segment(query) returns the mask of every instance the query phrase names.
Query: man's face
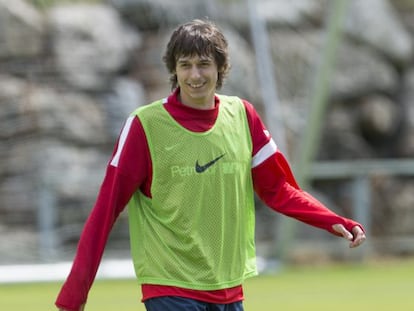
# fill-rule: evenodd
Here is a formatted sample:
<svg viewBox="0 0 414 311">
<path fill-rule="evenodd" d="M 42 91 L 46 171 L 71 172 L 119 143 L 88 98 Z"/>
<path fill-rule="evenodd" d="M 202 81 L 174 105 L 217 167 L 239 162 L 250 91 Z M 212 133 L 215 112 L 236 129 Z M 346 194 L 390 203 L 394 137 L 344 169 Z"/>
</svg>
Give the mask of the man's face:
<svg viewBox="0 0 414 311">
<path fill-rule="evenodd" d="M 214 98 L 218 76 L 218 70 L 217 65 L 213 57 L 193 55 L 191 56 L 180 57 L 177 61 L 176 68 L 177 81 L 180 88 L 180 94 L 182 103 L 191 107 L 199 109 L 210 109 L 214 107 Z"/>
</svg>

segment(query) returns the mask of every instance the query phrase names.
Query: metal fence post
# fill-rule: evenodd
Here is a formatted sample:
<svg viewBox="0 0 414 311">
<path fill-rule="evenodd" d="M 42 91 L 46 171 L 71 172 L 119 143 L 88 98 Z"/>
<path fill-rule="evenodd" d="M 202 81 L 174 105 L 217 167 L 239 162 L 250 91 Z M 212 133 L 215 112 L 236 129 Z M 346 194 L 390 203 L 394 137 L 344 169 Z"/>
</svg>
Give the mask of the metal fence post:
<svg viewBox="0 0 414 311">
<path fill-rule="evenodd" d="M 367 175 L 357 175 L 353 180 L 352 193 L 353 191 L 353 218 L 357 221 L 364 225 L 366 231 L 367 237 L 371 231 L 371 190 L 370 177 Z M 361 248 L 362 253 L 362 257 L 366 256 L 368 250 L 366 245 Z"/>
<path fill-rule="evenodd" d="M 58 238 L 56 229 L 57 217 L 57 208 L 56 195 L 50 181 L 42 175 L 40 183 L 39 181 L 38 200 L 37 221 L 39 233 L 39 256 L 41 260 L 46 262 L 56 260 L 58 253 Z"/>
</svg>

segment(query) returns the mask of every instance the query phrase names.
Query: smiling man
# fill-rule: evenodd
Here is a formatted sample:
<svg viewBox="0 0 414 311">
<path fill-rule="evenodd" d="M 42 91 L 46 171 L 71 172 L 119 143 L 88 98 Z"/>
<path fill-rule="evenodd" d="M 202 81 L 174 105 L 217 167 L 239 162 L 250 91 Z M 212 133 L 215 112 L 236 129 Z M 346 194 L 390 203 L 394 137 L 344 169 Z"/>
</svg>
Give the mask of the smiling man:
<svg viewBox="0 0 414 311">
<path fill-rule="evenodd" d="M 142 299 L 148 311 L 243 311 L 243 280 L 257 274 L 254 237 L 255 227 L 254 191 L 271 209 L 349 240 L 351 247 L 357 247 L 366 240 L 363 228 L 358 222 L 337 215 L 307 193 L 299 188 L 285 158 L 276 145 L 254 108 L 248 101 L 236 97 L 217 94 L 229 70 L 227 41 L 220 30 L 210 21 L 195 20 L 178 27 L 172 34 L 163 59 L 170 74 L 172 93 L 166 98 L 137 109 L 126 121 L 118 140 L 95 205 L 84 227 L 72 269 L 57 298 L 56 305 L 61 310 L 83 310 L 113 224 L 128 204 L 132 256 L 137 278 L 142 290 Z"/>
<path fill-rule="evenodd" d="M 196 109 L 214 109 L 214 99 L 218 77 L 218 71 L 216 62 L 212 57 L 193 55 L 195 56 L 180 57 L 177 62 L 176 71 L 177 81 L 180 86 L 180 99 L 183 104 Z"/>
</svg>

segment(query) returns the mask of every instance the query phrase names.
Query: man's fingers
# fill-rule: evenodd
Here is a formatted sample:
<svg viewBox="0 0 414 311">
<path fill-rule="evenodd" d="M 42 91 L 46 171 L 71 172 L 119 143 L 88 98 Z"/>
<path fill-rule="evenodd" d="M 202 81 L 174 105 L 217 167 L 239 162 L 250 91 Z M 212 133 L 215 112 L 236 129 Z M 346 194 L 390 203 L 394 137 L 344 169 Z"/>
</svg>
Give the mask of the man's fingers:
<svg viewBox="0 0 414 311">
<path fill-rule="evenodd" d="M 356 247 L 360 245 L 366 240 L 366 236 L 362 229 L 358 226 L 356 226 L 352 228 L 352 232 L 354 237 L 353 242 L 351 242 L 350 246 L 351 248 Z"/>
<path fill-rule="evenodd" d="M 352 233 L 347 230 L 346 229 L 342 224 L 336 224 L 331 227 L 335 230 L 333 231 L 335 231 L 341 235 L 346 239 L 350 241 L 352 241 L 354 237 L 353 237 Z"/>
<path fill-rule="evenodd" d="M 352 233 L 347 230 L 342 224 L 336 224 L 332 226 L 332 227 L 335 231 L 351 242 L 349 245 L 352 248 L 358 247 L 360 245 L 366 240 L 366 237 L 364 231 L 359 227 L 361 226 L 356 226 L 352 228 Z"/>
</svg>

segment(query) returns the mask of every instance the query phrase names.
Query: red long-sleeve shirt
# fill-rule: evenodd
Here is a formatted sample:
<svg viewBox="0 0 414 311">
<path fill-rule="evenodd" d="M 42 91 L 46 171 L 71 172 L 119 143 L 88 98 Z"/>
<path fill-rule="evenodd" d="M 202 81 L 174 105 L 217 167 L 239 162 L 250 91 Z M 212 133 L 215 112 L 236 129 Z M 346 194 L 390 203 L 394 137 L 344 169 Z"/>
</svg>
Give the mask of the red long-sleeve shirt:
<svg viewBox="0 0 414 311">
<path fill-rule="evenodd" d="M 81 305 L 86 302 L 88 293 L 94 280 L 112 227 L 134 193 L 139 189 L 147 196 L 151 198 L 152 163 L 144 131 L 139 119 L 135 116 L 127 119 L 119 138 L 110 161 L 94 207 L 86 222 L 80 238 L 77 251 L 71 271 L 56 300 L 56 306 L 69 310 L 77 311 Z M 253 145 L 252 156 L 252 173 L 254 190 L 263 202 L 274 210 L 296 219 L 338 235 L 331 227 L 335 224 L 343 224 L 349 232 L 356 225 L 362 226 L 356 222 L 333 213 L 318 201 L 300 189 L 284 156 L 277 148 L 256 111 L 249 102 L 243 101 L 246 111 Z M 244 299 L 241 285 L 233 288 L 211 291 L 200 291 L 168 286 L 142 284 L 143 300 L 154 297 L 170 295 L 187 297 L 214 303 L 230 303 Z M 178 90 L 168 97 L 164 106 L 174 119 L 184 127 L 195 132 L 202 132 L 212 128 L 218 114 L 220 104 L 217 96 L 215 108 L 210 110 L 197 110 L 181 104 L 178 99 Z"/>
</svg>

